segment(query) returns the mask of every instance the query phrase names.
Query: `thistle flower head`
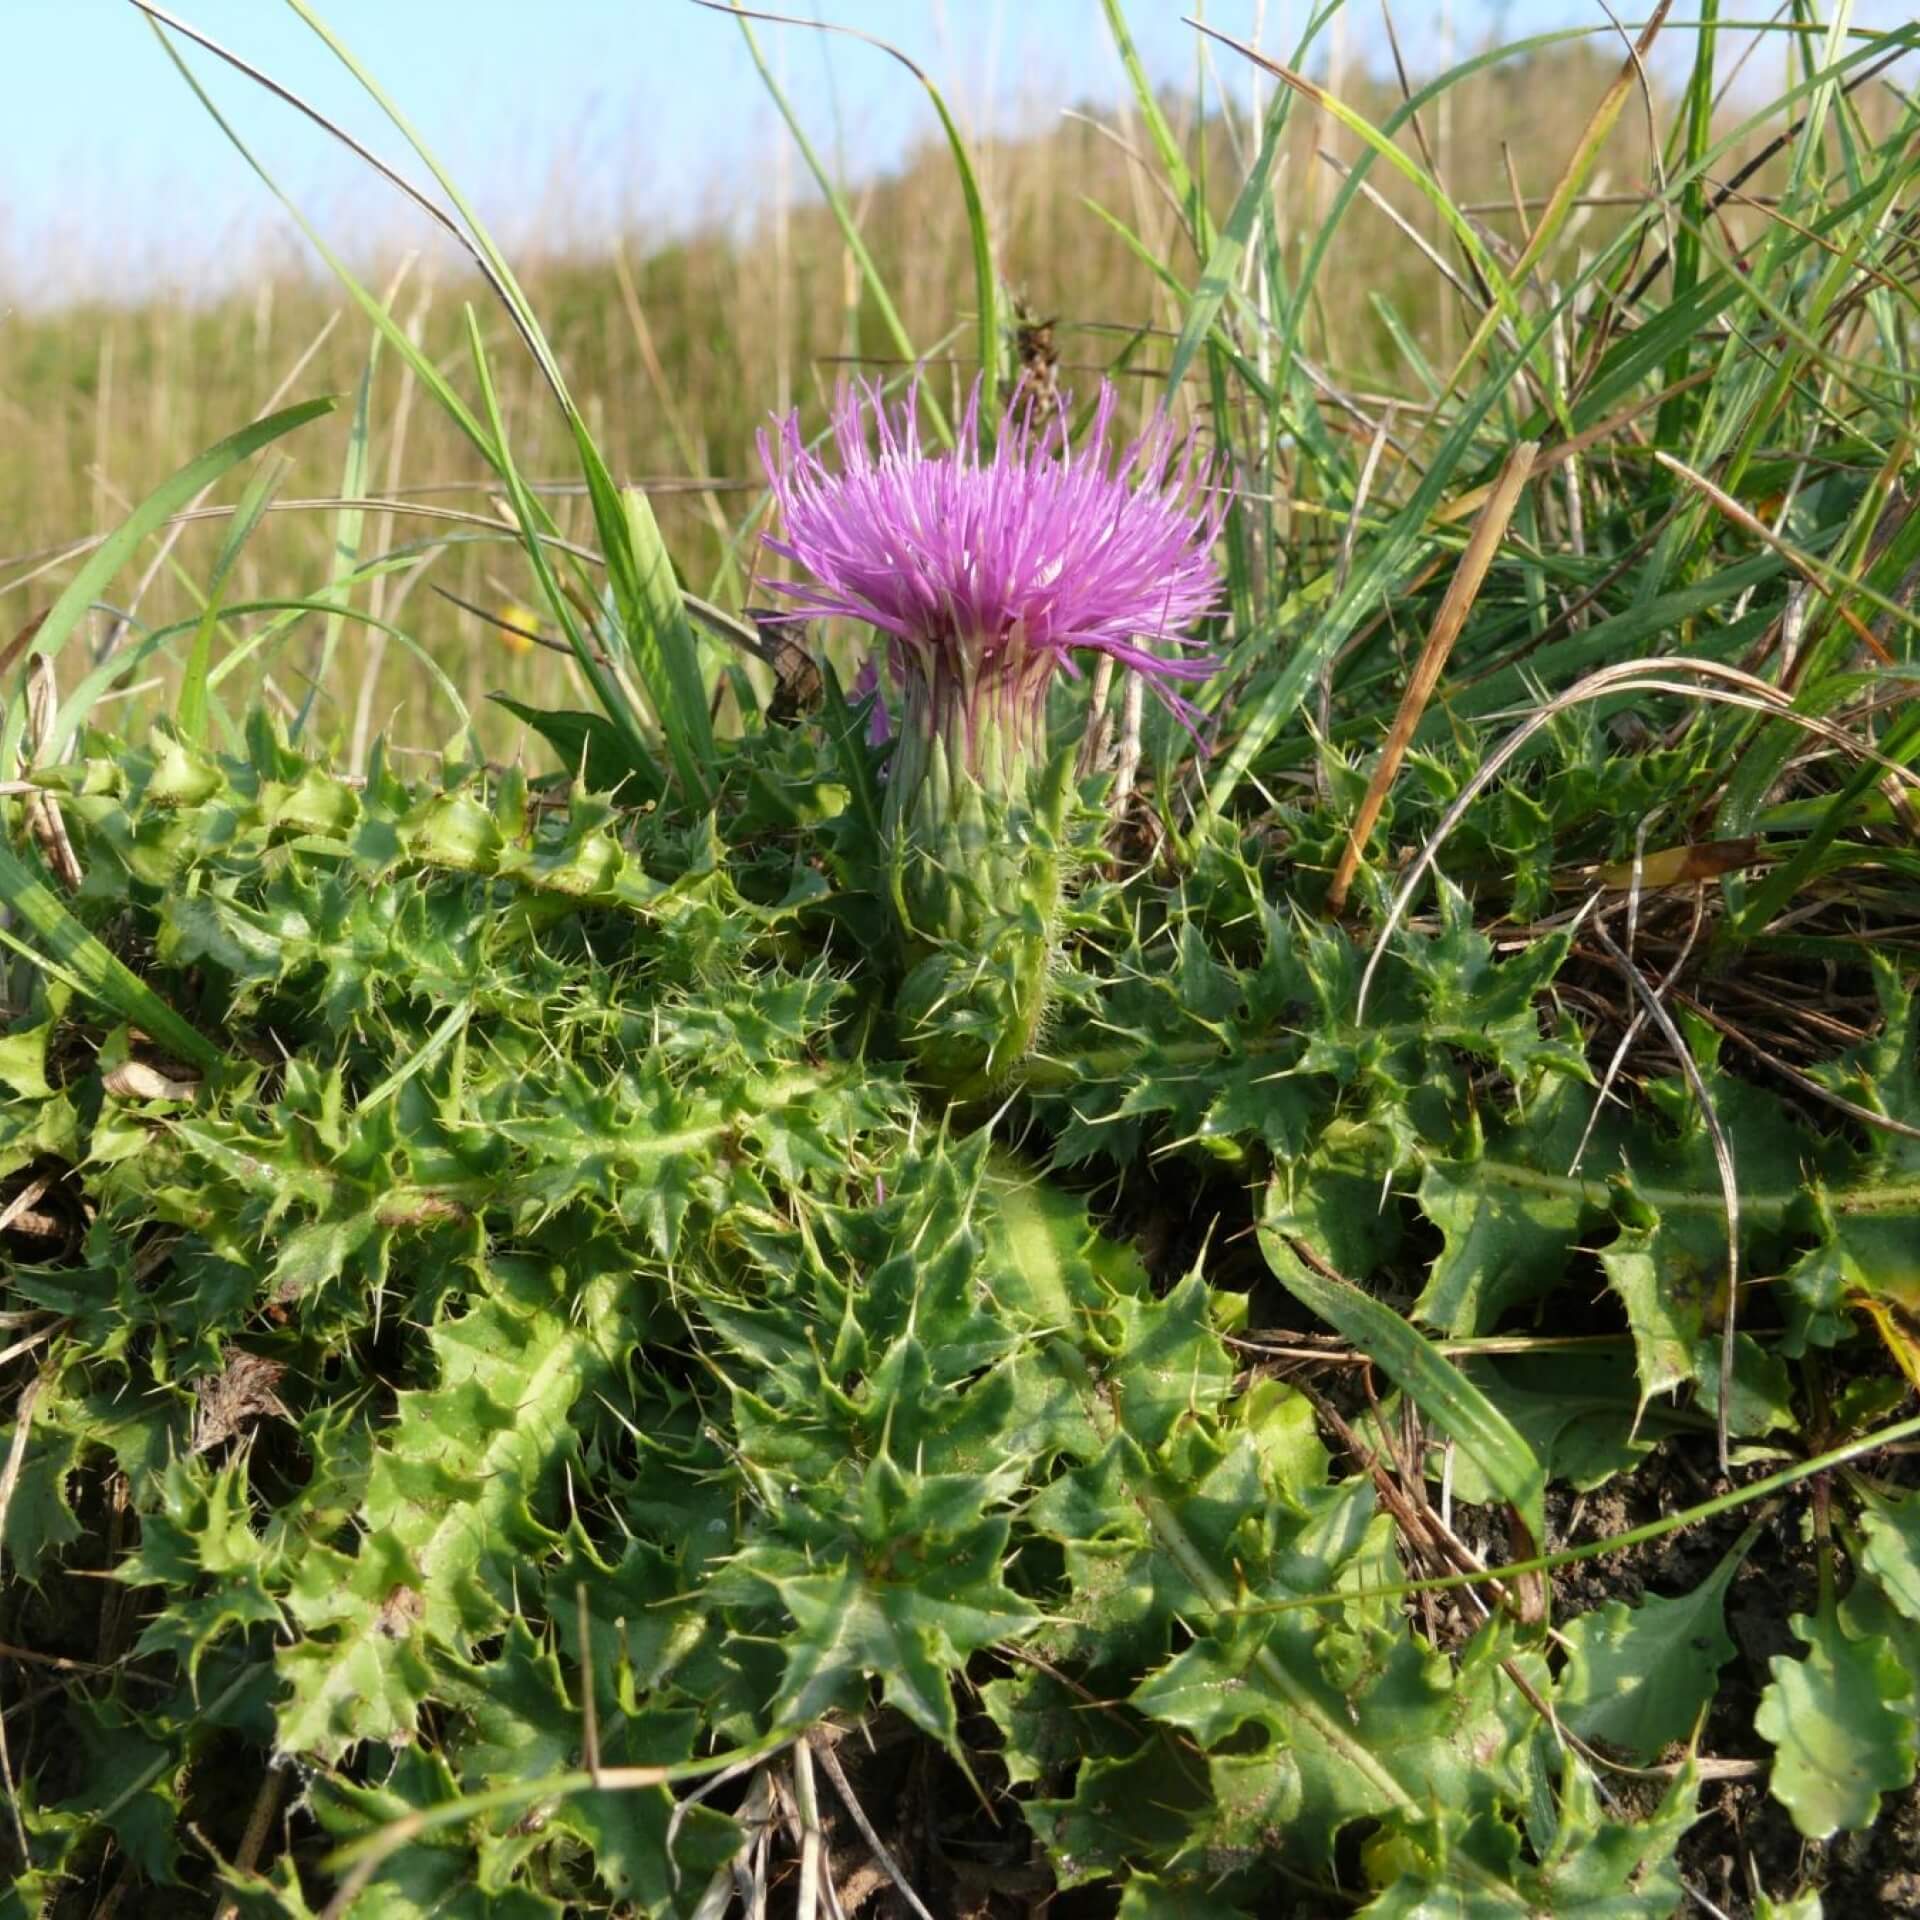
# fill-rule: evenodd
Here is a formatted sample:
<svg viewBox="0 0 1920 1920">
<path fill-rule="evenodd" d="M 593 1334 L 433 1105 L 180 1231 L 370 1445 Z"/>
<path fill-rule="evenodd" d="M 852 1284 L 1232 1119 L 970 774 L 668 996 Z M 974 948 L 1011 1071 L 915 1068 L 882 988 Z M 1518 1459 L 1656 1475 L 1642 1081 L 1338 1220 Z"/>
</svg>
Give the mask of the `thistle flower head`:
<svg viewBox="0 0 1920 1920">
<path fill-rule="evenodd" d="M 928 452 L 922 446 L 915 397 L 890 410 L 876 386 L 843 388 L 833 418 L 837 471 L 806 448 L 794 415 L 760 438 L 761 456 L 785 523 L 785 538 L 768 537 L 767 546 L 813 576 L 780 588 L 801 611 L 862 620 L 886 637 L 911 718 L 920 694 L 941 718 L 950 701 L 1036 716 L 1053 673 L 1082 651 L 1107 655 L 1141 672 L 1171 706 L 1186 711 L 1176 686 L 1206 678 L 1213 664 L 1193 653 L 1186 633 L 1216 603 L 1219 582 L 1212 552 L 1226 502 L 1164 415 L 1128 444 L 1114 436 L 1115 391 L 1103 382 L 1089 432 L 1070 447 L 1065 403 L 1015 397 L 989 457 L 979 456 L 977 384 L 952 452 Z"/>
<path fill-rule="evenodd" d="M 853 618 L 883 635 L 903 700 L 881 823 L 905 966 L 894 1009 L 903 1037 L 928 1079 L 951 1088 L 989 1085 L 1033 1045 L 1046 1007 L 1052 949 L 1068 878 L 1072 755 L 1047 756 L 1046 696 L 1054 675 L 1087 651 L 1135 668 L 1178 713 L 1192 714 L 1177 689 L 1213 671 L 1185 636 L 1215 604 L 1219 584 L 1212 553 L 1225 505 L 1195 453 L 1163 416 L 1130 443 L 1114 436 L 1115 393 L 1103 384 L 1087 435 L 1072 446 L 1064 402 L 1015 397 L 989 455 L 980 455 L 978 385 L 951 453 L 923 449 L 914 397 L 890 410 L 876 387 L 844 389 L 835 405 L 832 467 L 808 450 L 791 415 L 759 447 L 785 526 L 767 545 L 811 576 L 779 588 L 803 614 Z"/>
</svg>

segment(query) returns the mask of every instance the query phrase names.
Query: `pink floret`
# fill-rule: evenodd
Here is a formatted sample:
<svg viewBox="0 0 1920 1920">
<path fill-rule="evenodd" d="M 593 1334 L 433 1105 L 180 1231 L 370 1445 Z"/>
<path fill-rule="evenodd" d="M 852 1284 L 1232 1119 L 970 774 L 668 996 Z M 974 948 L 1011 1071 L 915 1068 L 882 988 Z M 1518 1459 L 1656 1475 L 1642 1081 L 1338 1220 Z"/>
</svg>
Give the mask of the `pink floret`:
<svg viewBox="0 0 1920 1920">
<path fill-rule="evenodd" d="M 906 678 L 955 672 L 972 683 L 1004 670 L 1043 679 L 1081 650 L 1108 655 L 1143 674 L 1173 707 L 1187 710 L 1175 686 L 1206 679 L 1216 663 L 1196 653 L 1187 633 L 1219 603 L 1219 576 L 1213 553 L 1227 499 L 1164 415 L 1124 446 L 1113 439 L 1114 390 L 1104 382 L 1090 430 L 1077 447 L 1068 447 L 1065 402 L 1013 402 L 989 459 L 979 457 L 977 384 L 953 452 L 924 452 L 913 398 L 890 411 L 876 386 L 843 388 L 833 414 L 837 472 L 806 448 L 795 415 L 777 423 L 777 440 L 760 434 L 760 454 L 784 521 L 784 538 L 766 536 L 766 546 L 813 577 L 776 586 L 801 613 L 861 620 L 889 638 L 896 671 Z"/>
</svg>

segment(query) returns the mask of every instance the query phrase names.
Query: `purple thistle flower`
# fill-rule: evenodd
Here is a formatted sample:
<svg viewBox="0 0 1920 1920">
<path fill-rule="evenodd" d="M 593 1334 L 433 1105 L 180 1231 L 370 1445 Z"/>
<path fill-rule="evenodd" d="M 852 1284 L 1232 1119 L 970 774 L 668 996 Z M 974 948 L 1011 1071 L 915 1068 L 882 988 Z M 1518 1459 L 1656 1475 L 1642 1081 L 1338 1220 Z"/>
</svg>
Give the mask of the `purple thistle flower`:
<svg viewBox="0 0 1920 1920">
<path fill-rule="evenodd" d="M 1012 785 L 1041 739 L 1047 685 L 1078 651 L 1104 654 L 1141 673 L 1176 712 L 1193 713 L 1176 687 L 1206 678 L 1214 668 L 1184 636 L 1217 602 L 1220 582 L 1212 554 L 1227 500 L 1165 415 L 1125 446 L 1113 437 L 1114 389 L 1103 382 L 1090 431 L 1078 448 L 1068 447 L 1066 405 L 1014 399 L 989 459 L 977 455 L 979 390 L 976 383 L 954 452 L 923 451 L 914 399 L 890 412 L 876 386 L 842 389 L 833 414 L 837 472 L 805 448 L 796 415 L 779 422 L 777 443 L 762 432 L 759 451 L 785 522 L 785 538 L 765 537 L 770 550 L 806 569 L 812 580 L 777 585 L 801 612 L 862 620 L 887 638 L 893 669 L 905 692 L 904 733 L 943 736 L 957 764 L 997 785 Z"/>
</svg>

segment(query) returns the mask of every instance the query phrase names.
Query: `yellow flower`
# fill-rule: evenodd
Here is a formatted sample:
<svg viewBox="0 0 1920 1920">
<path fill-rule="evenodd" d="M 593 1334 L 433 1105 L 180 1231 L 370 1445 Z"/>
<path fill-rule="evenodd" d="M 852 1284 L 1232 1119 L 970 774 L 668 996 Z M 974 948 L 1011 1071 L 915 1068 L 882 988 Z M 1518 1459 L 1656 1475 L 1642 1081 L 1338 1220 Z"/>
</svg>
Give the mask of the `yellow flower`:
<svg viewBox="0 0 1920 1920">
<path fill-rule="evenodd" d="M 495 613 L 501 644 L 513 653 L 529 653 L 535 645 L 535 637 L 541 630 L 540 616 L 536 611 L 516 601 L 504 601 L 497 606 Z"/>
</svg>

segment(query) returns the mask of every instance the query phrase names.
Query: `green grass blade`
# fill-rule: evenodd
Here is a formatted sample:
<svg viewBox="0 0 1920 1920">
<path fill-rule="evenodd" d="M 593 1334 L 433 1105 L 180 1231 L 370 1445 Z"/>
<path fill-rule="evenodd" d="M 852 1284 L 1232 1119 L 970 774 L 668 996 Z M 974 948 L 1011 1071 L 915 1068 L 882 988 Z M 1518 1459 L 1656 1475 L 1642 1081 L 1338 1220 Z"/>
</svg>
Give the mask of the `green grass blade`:
<svg viewBox="0 0 1920 1920">
<path fill-rule="evenodd" d="M 1400 1314 L 1346 1280 L 1330 1278 L 1307 1264 L 1277 1227 L 1263 1221 L 1259 1238 L 1270 1268 L 1291 1294 L 1370 1358 L 1417 1404 L 1425 1418 L 1459 1444 L 1528 1526 L 1535 1546 L 1545 1545 L 1544 1505 L 1545 1473 L 1528 1443 L 1491 1401 Z"/>
<path fill-rule="evenodd" d="M 1194 179 L 1131 36 L 1120 0 L 1101 0 L 1109 32 L 1134 94 L 1135 101 L 1176 199 L 1187 208 L 1196 249 L 1204 256 L 1211 249 L 1212 237 L 1206 207 L 1196 194 Z"/>
<path fill-rule="evenodd" d="M 46 954 L 88 998 L 141 1030 L 174 1057 L 212 1074 L 225 1064 L 225 1055 L 169 1006 L 77 920 L 40 877 L 9 848 L 0 845 L 0 900 L 37 938 Z"/>
<path fill-rule="evenodd" d="M 1700 279 L 1700 233 L 1706 218 L 1706 184 L 1698 169 L 1710 143 L 1719 0 L 1701 0 L 1700 22 L 1686 102 L 1685 132 L 1688 179 L 1680 195 L 1679 229 L 1675 236 L 1671 296 L 1675 302 L 1686 300 Z M 1688 395 L 1675 394 L 1663 405 L 1656 427 L 1656 442 L 1665 445 L 1677 444 L 1690 407 Z M 1668 362 L 1664 385 L 1673 386 L 1686 374 L 1689 358 L 1688 343 L 1678 344 Z"/>
<path fill-rule="evenodd" d="M 207 689 L 211 697 L 230 674 L 304 618 L 339 611 L 344 619 L 383 633 L 414 655 L 431 683 L 450 705 L 461 732 L 470 729 L 471 718 L 462 696 L 447 673 L 415 637 L 393 623 L 356 608 L 341 609 L 337 599 L 327 597 L 261 599 L 227 604 L 222 610 L 227 617 L 243 617 L 262 614 L 274 616 L 208 672 Z M 128 677 L 170 641 L 198 629 L 198 618 L 156 627 L 132 647 L 121 650 L 94 668 L 67 697 L 57 715 L 52 737 L 65 738 L 79 728 L 94 701 L 117 682 Z M 217 717 L 224 710 L 210 697 L 210 708 Z M 502 526 L 502 537 L 513 538 L 512 529 Z"/>
<path fill-rule="evenodd" d="M 1659 0 L 1627 59 L 1583 128 L 1581 135 L 1510 273 L 1512 286 L 1525 286 L 1535 267 L 1558 239 L 1627 102 L 1646 56 L 1672 2 Z M 1492 309 L 1485 314 L 1460 357 L 1454 377 L 1456 384 L 1490 341 L 1501 315 Z M 1565 414 L 1565 399 L 1547 366 L 1543 387 L 1550 395 L 1563 431 L 1572 430 Z"/>
<path fill-rule="evenodd" d="M 1817 824 L 1787 859 L 1758 882 L 1728 931 L 1731 939 L 1759 933 L 1784 910 L 1813 875 L 1828 847 L 1854 822 L 1859 806 L 1887 776 L 1876 762 L 1862 761 L 1827 804 Z M 1920 753 L 1920 709 L 1906 713 L 1889 731 L 1877 750 L 1884 759 L 1909 766 Z"/>
<path fill-rule="evenodd" d="M 365 316 L 400 353 L 421 383 L 489 465 L 497 468 L 500 457 L 485 429 L 429 356 L 421 350 L 386 309 L 383 303 L 354 275 L 249 148 L 209 96 L 195 74 L 161 28 L 149 22 L 163 50 L 200 105 L 255 174 L 280 203 Z"/>
<path fill-rule="evenodd" d="M 1220 814 L 1259 756 L 1288 721 L 1327 660 L 1331 659 L 1366 606 L 1376 604 L 1407 564 L 1417 542 L 1435 532 L 1430 520 L 1465 458 L 1470 455 L 1481 424 L 1505 393 L 1507 378 L 1498 374 L 1489 378 L 1467 404 L 1412 495 L 1353 568 L 1345 585 L 1239 720 L 1239 731 L 1211 780 L 1202 803 L 1206 813 Z M 1541 320 L 1531 339 L 1522 339 L 1514 365 L 1523 361 L 1552 323 L 1551 313 Z"/>
<path fill-rule="evenodd" d="M 1435 178 L 1416 160 L 1400 148 L 1393 137 L 1394 128 L 1409 110 L 1403 107 L 1383 129 L 1375 127 L 1364 115 L 1301 73 L 1256 52 L 1217 30 L 1203 26 L 1198 29 L 1251 59 L 1332 117 L 1405 179 L 1430 206 L 1480 272 L 1502 315 L 1517 325 L 1522 315 L 1513 285 L 1469 220 Z M 1356 166 L 1349 182 L 1363 171 Z"/>
<path fill-rule="evenodd" d="M 1268 204 L 1271 174 L 1290 115 L 1293 95 L 1287 88 L 1276 89 L 1265 119 L 1259 148 L 1226 221 L 1208 255 L 1172 355 L 1167 378 L 1167 394 L 1176 394 L 1196 354 L 1213 332 L 1221 307 L 1231 292 L 1247 248 Z"/>
<path fill-rule="evenodd" d="M 194 637 L 177 704 L 176 721 L 184 737 L 197 745 L 206 745 L 209 728 L 209 679 L 213 638 L 220 619 L 222 593 L 233 564 L 260 523 L 286 470 L 286 462 L 275 459 L 265 462 L 252 478 L 231 520 L 209 584 L 206 601 L 194 632 Z"/>
<path fill-rule="evenodd" d="M 631 579 L 613 576 L 615 588 L 639 615 L 637 623 L 629 616 L 626 636 L 646 685 L 654 695 L 687 799 L 703 806 L 710 801 L 714 747 L 705 681 L 700 666 L 698 645 L 671 561 L 647 496 L 639 487 L 620 489 L 626 538 L 621 557 L 631 565 Z"/>
<path fill-rule="evenodd" d="M 575 411 L 557 360 L 508 261 L 448 171 L 398 104 L 306 0 L 285 0 L 287 4 L 322 41 L 393 124 L 431 172 L 464 224 L 464 235 L 506 305 L 542 373 L 567 413 Z"/>
<path fill-rule="evenodd" d="M 356 503 L 366 495 L 370 445 L 370 401 L 383 335 L 377 330 L 373 333 L 359 383 L 338 496 L 351 504 L 340 509 L 335 522 L 333 569 L 335 578 L 352 573 L 359 563 L 365 518 L 364 510 Z M 335 612 L 325 620 L 319 661 L 289 735 L 295 741 L 299 740 L 321 688 L 325 685 L 343 625 L 342 614 Z"/>
<path fill-rule="evenodd" d="M 1126 223 L 1096 201 L 1083 199 L 1082 204 L 1110 227 L 1140 262 L 1151 270 L 1164 286 L 1187 305 L 1196 296 Z M 1219 349 L 1227 358 L 1234 371 L 1262 403 L 1270 407 L 1278 405 L 1273 388 L 1219 326 L 1216 314 L 1216 324 L 1209 337 L 1209 344 Z M 1228 294 L 1237 305 L 1241 298 L 1239 290 L 1229 287 Z"/>
<path fill-rule="evenodd" d="M 288 407 L 249 424 L 206 450 L 155 488 L 89 557 L 53 606 L 31 645 L 30 657 L 55 654 L 139 546 L 204 489 L 262 448 L 331 411 L 335 403 L 329 396 Z"/>
<path fill-rule="evenodd" d="M 860 271 L 861 277 L 894 349 L 902 358 L 913 362 L 919 357 L 884 279 L 844 196 L 807 134 L 786 93 L 768 63 L 744 11 L 731 7 L 757 72 L 793 138 L 802 157 L 833 214 L 843 240 Z M 951 444 L 951 429 L 935 409 L 931 415 L 943 440 Z"/>
<path fill-rule="evenodd" d="M 970 154 L 942 94 L 927 75 L 914 68 L 925 86 L 943 126 L 960 183 L 968 224 L 977 302 L 977 330 L 981 388 L 981 432 L 990 438 L 997 424 L 1006 345 L 999 322 L 999 292 L 984 204 Z"/>
<path fill-rule="evenodd" d="M 566 416 L 579 451 L 613 590 L 634 653 L 688 799 L 704 804 L 712 740 L 703 697 L 690 699 L 698 668 L 690 669 L 691 637 L 682 615 L 678 649 L 673 633 L 655 633 L 648 624 L 657 591 L 638 570 L 627 510 L 571 396 L 555 356 L 511 267 L 455 180 L 393 98 L 306 0 L 286 2 L 342 63 L 429 168 L 464 225 L 462 236 L 502 300 Z M 537 534 L 552 527 L 550 518 L 515 471 L 476 327 L 469 314 L 469 333 L 492 427 L 491 439 L 474 434 L 506 483 L 543 589 L 598 697 L 637 753 L 646 751 L 638 717 L 616 675 L 601 667 L 546 565 Z M 390 315 L 377 314 L 374 321 L 389 338 L 405 339 Z M 443 379 L 428 383 L 437 398 L 452 394 Z"/>
<path fill-rule="evenodd" d="M 823 705 L 826 717 L 825 734 L 849 796 L 849 803 L 861 828 L 861 843 L 878 858 L 882 844 L 883 794 L 874 770 L 873 757 L 862 735 L 861 713 L 849 703 L 831 661 L 823 662 Z"/>
<path fill-rule="evenodd" d="M 40 624 L 26 659 L 54 656 L 140 545 L 200 493 L 241 462 L 284 435 L 332 410 L 331 397 L 301 403 L 262 418 L 208 448 L 149 494 L 109 536 L 96 546 Z M 25 717 L 23 702 L 11 702 L 0 738 L 0 768 L 16 764 Z M 93 701 L 112 681 L 98 678 L 93 694 L 85 704 L 68 697 L 52 739 L 66 739 L 85 722 Z"/>
<path fill-rule="evenodd" d="M 522 534 L 523 547 L 549 609 L 566 638 L 580 668 L 611 720 L 619 727 L 633 755 L 652 758 L 638 712 L 588 634 L 583 629 L 568 597 L 561 589 L 541 540 L 537 537 L 539 510 L 510 455 L 504 420 L 474 312 L 470 306 L 467 311 L 470 350 L 493 438 L 501 454 L 499 469 Z M 601 504 L 595 499 L 596 520 L 601 518 Z"/>
<path fill-rule="evenodd" d="M 773 20 L 779 17 L 751 12 L 733 0 L 725 6 L 702 0 L 711 10 L 731 13 L 736 19 L 759 76 L 791 134 L 832 213 L 898 355 L 915 362 L 919 357 L 845 196 L 824 165 L 766 59 L 749 24 L 752 18 Z M 997 362 L 998 331 L 991 260 L 986 248 L 984 213 L 971 163 L 941 96 L 924 73 L 906 62 L 930 93 L 952 146 L 966 197 L 977 286 L 984 278 L 988 291 L 981 305 L 981 334 L 996 350 L 982 359 L 990 373 Z M 952 428 L 930 392 L 923 392 L 922 401 L 930 425 L 943 444 L 953 445 Z M 853 35 L 902 58 L 897 51 L 863 34 Z M 825 28 L 822 22 L 792 21 L 784 23 Z"/>
</svg>

